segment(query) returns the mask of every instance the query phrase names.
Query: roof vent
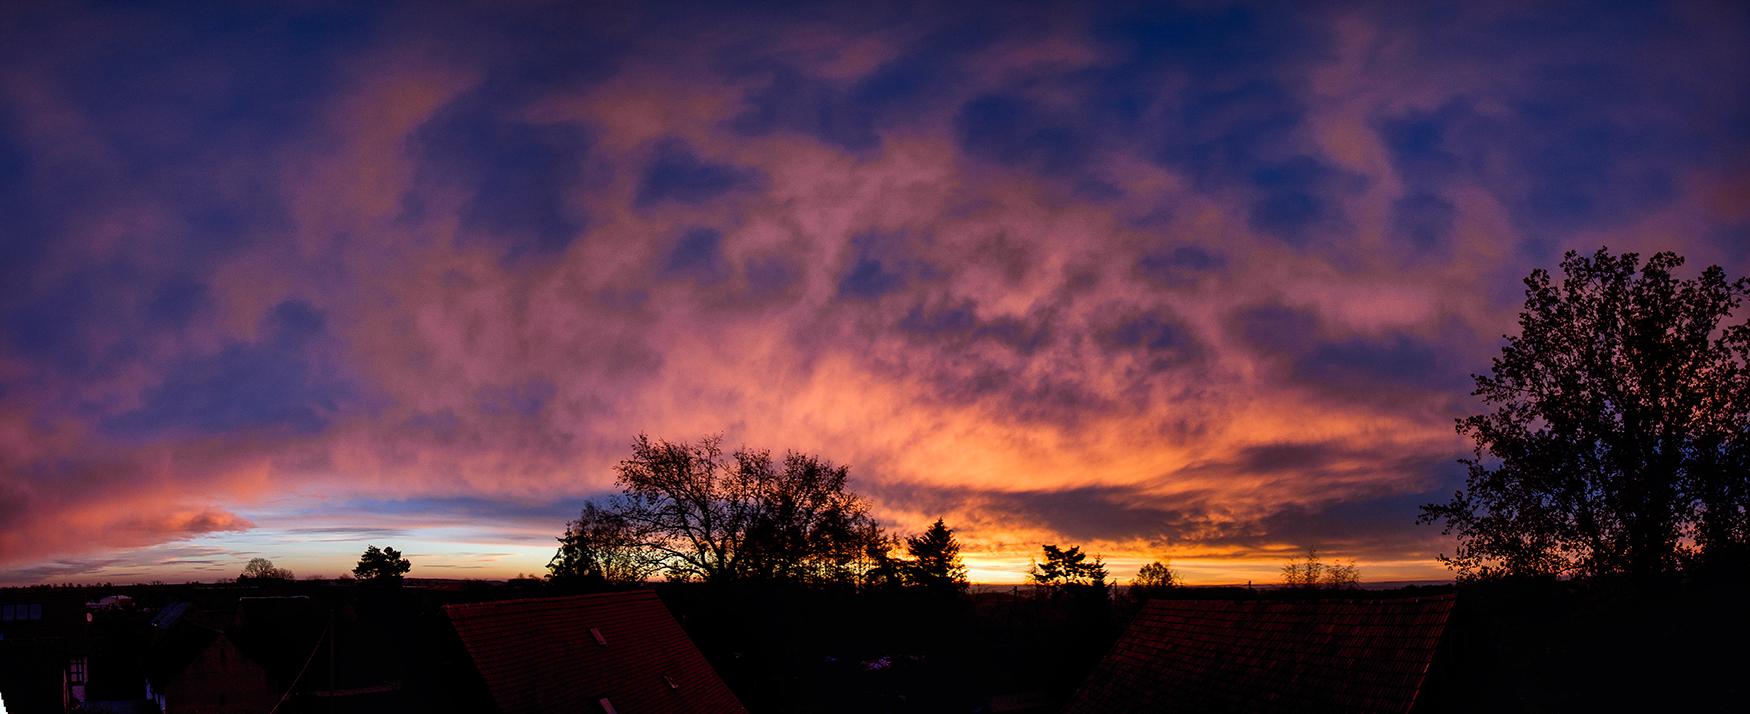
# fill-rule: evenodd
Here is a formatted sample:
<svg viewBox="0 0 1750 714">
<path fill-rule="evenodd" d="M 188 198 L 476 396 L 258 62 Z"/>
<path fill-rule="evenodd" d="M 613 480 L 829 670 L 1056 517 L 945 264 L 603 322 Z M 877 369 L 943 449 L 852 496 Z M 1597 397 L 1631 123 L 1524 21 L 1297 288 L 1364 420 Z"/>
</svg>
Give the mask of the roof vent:
<svg viewBox="0 0 1750 714">
<path fill-rule="evenodd" d="M 599 646 L 606 646 L 607 642 L 603 634 L 596 628 L 590 628 L 589 631 Z"/>
<path fill-rule="evenodd" d="M 667 675 L 663 675 L 662 678 L 671 690 L 678 690 L 679 688 L 678 684 L 670 677 Z"/>
</svg>

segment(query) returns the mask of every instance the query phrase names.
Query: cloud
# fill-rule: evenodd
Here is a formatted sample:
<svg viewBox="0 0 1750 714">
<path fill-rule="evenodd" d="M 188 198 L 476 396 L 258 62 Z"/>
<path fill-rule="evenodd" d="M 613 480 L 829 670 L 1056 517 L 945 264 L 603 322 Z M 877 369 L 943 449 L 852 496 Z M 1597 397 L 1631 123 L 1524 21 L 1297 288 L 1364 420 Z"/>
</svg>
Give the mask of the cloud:
<svg viewBox="0 0 1750 714">
<path fill-rule="evenodd" d="M 1136 262 L 1135 273 L 1141 278 L 1168 288 L 1194 287 L 1204 275 L 1223 270 L 1227 261 L 1225 257 L 1196 246 L 1178 246 L 1169 251 L 1164 250 L 1144 256 Z"/>
<path fill-rule="evenodd" d="M 644 168 L 634 203 L 640 207 L 649 207 L 664 201 L 672 201 L 684 204 L 700 204 L 723 195 L 735 189 L 752 185 L 759 181 L 759 173 L 702 159 L 682 140 L 671 138 L 658 143 L 649 162 Z"/>
<path fill-rule="evenodd" d="M 1397 199 L 1392 204 L 1394 236 L 1409 242 L 1421 251 L 1431 250 L 1447 242 L 1452 232 L 1457 212 L 1454 204 L 1433 193 L 1418 193 Z"/>
<path fill-rule="evenodd" d="M 1437 385 L 1442 381 L 1437 371 L 1438 357 L 1434 346 L 1414 336 L 1395 334 L 1384 340 L 1368 340 L 1355 338 L 1320 345 L 1296 360 L 1293 369 L 1297 379 L 1351 388 L 1388 385 L 1413 388 L 1419 385 Z"/>
<path fill-rule="evenodd" d="M 1000 95 L 991 95 L 974 99 L 961 108 L 954 121 L 962 150 L 969 155 L 1009 166 L 1025 165 L 1047 175 L 1060 175 L 1080 169 L 1091 157 L 1091 143 L 1085 131 L 1049 116 L 1047 112 L 1020 98 Z"/>
<path fill-rule="evenodd" d="M 143 393 L 143 405 L 105 420 L 102 428 L 111 434 L 127 438 L 142 439 L 177 432 L 213 435 L 258 430 L 286 430 L 304 436 L 322 431 L 352 393 L 350 386 L 332 374 L 309 353 L 314 343 L 326 336 L 325 318 L 303 301 L 286 301 L 275 307 L 263 321 L 263 338 L 255 343 L 233 343 L 215 354 L 188 358 L 170 369 L 161 382 Z"/>
<path fill-rule="evenodd" d="M 878 147 L 881 139 L 874 129 L 872 112 L 868 108 L 859 106 L 850 93 L 823 80 L 806 76 L 793 68 L 778 65 L 772 72 L 769 84 L 748 93 L 744 100 L 746 108 L 728 124 L 744 136 L 759 137 L 782 131 L 798 132 L 851 151 L 861 151 Z"/>
<path fill-rule="evenodd" d="M 112 529 L 146 534 L 148 538 L 164 535 L 183 538 L 214 533 L 242 531 L 254 528 L 255 524 L 248 519 L 218 508 L 208 508 L 195 512 L 185 512 L 150 515 L 137 515 L 110 525 Z"/>
<path fill-rule="evenodd" d="M 499 97 L 485 91 L 456 100 L 420 128 L 413 141 L 420 151 L 422 167 L 431 182 L 457 188 L 464 196 L 458 215 L 465 241 L 502 245 L 506 262 L 513 262 L 524 255 L 539 256 L 562 252 L 587 228 L 588 214 L 569 197 L 586 184 L 590 139 L 582 127 L 565 123 L 535 124 L 506 116 Z M 416 216 L 427 210 L 422 194 L 411 194 L 409 204 Z"/>
<path fill-rule="evenodd" d="M 1318 316 L 1306 310 L 1297 309 L 1277 304 L 1268 304 L 1240 310 L 1234 317 L 1235 328 L 1243 339 L 1254 347 L 1268 354 L 1277 354 L 1305 349 L 1315 339 L 1319 326 Z"/>
<path fill-rule="evenodd" d="M 937 497 L 952 501 L 972 501 L 981 509 L 1011 514 L 1016 520 L 1034 523 L 1039 530 L 1052 533 L 1071 543 L 1098 541 L 1112 542 L 1138 539 L 1167 541 L 1176 540 L 1187 530 L 1186 524 L 1192 515 L 1131 489 L 1104 487 L 1083 487 L 1042 491 L 963 493 L 950 492 Z"/>
<path fill-rule="evenodd" d="M 1287 161 L 1254 171 L 1249 182 L 1262 194 L 1251 206 L 1247 220 L 1253 228 L 1293 245 L 1303 245 L 1316 234 L 1335 232 L 1349 227 L 1343 214 L 1340 193 L 1362 191 L 1366 181 L 1365 177 L 1348 174 L 1307 157 L 1296 157 Z"/>
<path fill-rule="evenodd" d="M 903 291 L 907 284 L 937 274 L 934 266 L 929 263 L 926 256 L 918 255 L 908 245 L 909 237 L 903 233 L 896 233 L 868 230 L 851 237 L 848 264 L 838 281 L 838 295 L 842 298 L 868 301 L 877 300 L 887 295 Z"/>
<path fill-rule="evenodd" d="M 536 416 L 555 395 L 557 389 L 551 380 L 543 379 L 535 379 L 521 384 L 508 386 L 485 385 L 476 390 L 480 412 L 490 415 L 513 414 L 529 417 Z"/>
<path fill-rule="evenodd" d="M 1197 463 L 1156 481 L 1137 484 L 1013 490 L 975 490 L 938 484 L 910 483 L 883 484 L 873 490 L 883 504 L 920 515 L 926 521 L 939 515 L 972 527 L 966 529 L 980 548 L 1007 552 L 1019 544 L 1022 551 L 1036 550 L 1028 541 L 1083 545 L 1095 551 L 1198 554 L 1248 554 L 1269 559 L 1309 548 L 1336 549 L 1362 557 L 1392 558 L 1405 547 L 1435 548 L 1445 541 L 1436 533 L 1414 522 L 1420 505 L 1445 499 L 1462 481 L 1462 470 L 1442 456 L 1386 457 L 1383 452 L 1359 450 L 1347 444 L 1300 443 L 1263 445 L 1242 450 L 1234 459 Z M 1268 498 L 1245 498 L 1220 486 L 1228 479 L 1267 485 Z M 1294 499 L 1281 500 L 1283 486 L 1298 480 L 1306 488 Z M 1160 489 L 1175 481 L 1203 484 L 1195 488 L 1167 493 Z"/>
<path fill-rule="evenodd" d="M 688 230 L 676 243 L 662 269 L 664 276 L 692 278 L 702 283 L 714 283 L 723 279 L 728 269 L 721 251 L 722 234 L 717 230 L 706 228 Z"/>
</svg>

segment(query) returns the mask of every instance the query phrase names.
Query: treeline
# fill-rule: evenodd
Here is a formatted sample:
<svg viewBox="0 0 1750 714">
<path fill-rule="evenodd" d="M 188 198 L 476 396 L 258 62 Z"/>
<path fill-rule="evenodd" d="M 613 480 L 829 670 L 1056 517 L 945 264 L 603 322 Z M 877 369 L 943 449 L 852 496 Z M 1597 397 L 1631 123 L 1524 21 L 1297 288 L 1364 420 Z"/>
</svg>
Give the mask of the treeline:
<svg viewBox="0 0 1750 714">
<path fill-rule="evenodd" d="M 617 494 L 587 503 L 562 536 L 545 578 L 556 584 L 587 587 L 636 584 L 658 577 L 671 582 L 750 583 L 853 586 L 859 588 L 913 586 L 963 594 L 969 585 L 958 542 L 940 517 L 921 534 L 905 537 L 888 534 L 869 514 L 867 502 L 847 488 L 849 468 L 815 456 L 788 451 L 779 463 L 769 450 L 744 447 L 726 454 L 720 436 L 708 436 L 696 442 L 673 442 L 640 434 L 633 442 L 631 456 L 615 465 Z M 1108 597 L 1112 584 L 1100 556 L 1047 543 L 1029 571 L 1029 580 L 1054 597 Z M 1164 562 L 1148 565 L 1132 585 L 1146 590 L 1177 586 L 1178 578 Z"/>
<path fill-rule="evenodd" d="M 640 435 L 632 443 L 632 455 L 615 466 L 617 494 L 588 503 L 559 539 L 560 547 L 548 566 L 547 579 L 557 584 L 579 586 L 632 584 L 659 577 L 671 582 L 798 584 L 868 587 L 916 586 L 963 593 L 969 583 L 952 530 L 940 519 L 923 533 L 904 538 L 887 534 L 869 514 L 867 502 L 847 489 L 848 467 L 815 456 L 790 452 L 777 462 L 769 450 L 742 448 L 726 454 L 717 435 L 695 442 L 672 442 Z"/>
<path fill-rule="evenodd" d="M 728 452 L 718 436 L 678 443 L 640 434 L 615 469 L 617 494 L 588 502 L 564 532 L 540 588 L 547 593 L 585 592 L 625 587 L 653 587 L 748 708 L 758 711 L 972 711 L 988 705 L 987 697 L 1027 691 L 1062 701 L 1116 637 L 1111 580 L 1099 557 L 1076 547 L 1044 546 L 1031 574 L 1038 596 L 970 592 L 960 546 L 949 524 L 940 518 L 918 534 L 890 534 L 870 516 L 868 503 L 848 488 L 848 468 L 817 456 L 746 448 Z M 1157 586 L 1170 587 L 1176 582 L 1162 563 Z"/>
<path fill-rule="evenodd" d="M 696 442 L 673 442 L 640 434 L 632 443 L 631 456 L 615 465 L 617 494 L 588 502 L 559 538 L 560 545 L 547 567 L 546 581 L 572 590 L 631 585 L 661 578 L 669 582 L 743 583 L 850 586 L 859 589 L 909 587 L 964 594 L 969 584 L 953 530 L 940 517 L 922 533 L 906 537 L 888 534 L 869 514 L 867 502 L 848 489 L 849 467 L 812 455 L 788 452 L 779 463 L 769 450 L 744 447 L 726 454 L 720 436 L 708 436 Z M 1110 599 L 1113 586 L 1101 557 L 1084 552 L 1079 546 L 1044 545 L 1029 570 L 1029 580 L 1044 597 L 1092 600 Z M 1292 588 L 1357 588 L 1360 576 L 1355 564 L 1325 564 L 1310 550 L 1305 558 L 1291 559 L 1283 568 L 1283 585 Z M 1182 583 L 1167 561 L 1145 565 L 1130 583 L 1129 596 L 1139 602 Z"/>
</svg>

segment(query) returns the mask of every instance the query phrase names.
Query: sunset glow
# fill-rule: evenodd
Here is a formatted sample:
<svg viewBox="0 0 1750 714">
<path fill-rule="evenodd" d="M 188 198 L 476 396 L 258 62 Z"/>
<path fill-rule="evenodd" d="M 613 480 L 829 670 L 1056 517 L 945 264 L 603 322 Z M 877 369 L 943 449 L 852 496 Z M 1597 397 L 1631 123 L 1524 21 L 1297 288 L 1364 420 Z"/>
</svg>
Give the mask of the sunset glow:
<svg viewBox="0 0 1750 714">
<path fill-rule="evenodd" d="M 529 2 L 461 5 L 316 3 L 131 6 L 25 3 L 0 13 L 0 584 L 217 580 L 261 555 L 303 577 L 347 572 L 368 543 L 405 551 L 415 578 L 503 578 L 542 571 L 561 531 L 587 499 L 613 492 L 613 469 L 637 434 L 807 452 L 844 464 L 888 533 L 915 534 L 939 517 L 956 530 L 973 581 L 1017 584 L 1045 542 L 1100 552 L 1118 580 L 1169 557 L 1190 584 L 1275 582 L 1283 560 L 1307 550 L 1360 566 L 1363 581 L 1441 580 L 1451 540 L 1415 522 L 1418 505 L 1450 498 L 1470 449 L 1452 421 L 1482 408 L 1468 391 L 1515 323 L 1526 274 L 1572 250 L 1684 254 L 1686 277 L 1716 263 L 1734 278 L 1750 270 L 1750 14 L 1733 2 L 1693 2 L 1606 14 L 1575 4 L 1260 4 L 788 6 L 709 11 L 681 5 Z"/>
</svg>

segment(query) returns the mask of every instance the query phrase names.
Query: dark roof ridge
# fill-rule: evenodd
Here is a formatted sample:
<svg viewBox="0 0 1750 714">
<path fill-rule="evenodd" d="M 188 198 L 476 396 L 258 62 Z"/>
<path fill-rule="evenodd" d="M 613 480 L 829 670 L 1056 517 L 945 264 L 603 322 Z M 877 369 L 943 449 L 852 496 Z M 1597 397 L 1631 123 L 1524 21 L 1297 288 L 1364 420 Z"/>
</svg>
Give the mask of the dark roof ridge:
<svg viewBox="0 0 1750 714">
<path fill-rule="evenodd" d="M 188 626 L 197 628 L 221 635 L 226 635 L 227 628 L 216 627 L 205 623 L 186 618 L 179 618 L 173 622 L 172 625 L 181 624 L 185 624 Z"/>
<path fill-rule="evenodd" d="M 1062 711 L 1066 714 L 1093 714 L 1111 711 L 1189 712 L 1216 711 L 1331 711 L 1403 714 L 1411 709 L 1423 685 L 1457 600 L 1453 594 L 1429 597 L 1361 600 L 1328 599 L 1256 600 L 1152 600 L 1140 611 Z"/>
<path fill-rule="evenodd" d="M 494 703 L 506 714 L 536 714 L 549 711 L 597 711 L 599 701 L 609 698 L 618 710 L 673 714 L 747 714 L 734 695 L 701 654 L 660 597 L 650 589 L 450 605 L 443 609 Z"/>
<path fill-rule="evenodd" d="M 444 610 L 448 611 L 527 604 L 557 603 L 625 596 L 630 595 L 646 595 L 653 598 L 658 597 L 654 591 L 643 589 L 634 590 L 576 595 L 500 600 L 471 603 L 464 603 L 445 605 Z"/>
<path fill-rule="evenodd" d="M 1419 596 L 1408 598 L 1353 599 L 1341 598 L 1303 599 L 1292 598 L 1276 599 L 1250 599 L 1244 600 L 1220 599 L 1157 598 L 1149 601 L 1174 602 L 1256 604 L 1304 604 L 1319 603 L 1370 604 L 1384 604 L 1428 602 L 1457 599 L 1456 592 L 1442 595 Z"/>
</svg>

